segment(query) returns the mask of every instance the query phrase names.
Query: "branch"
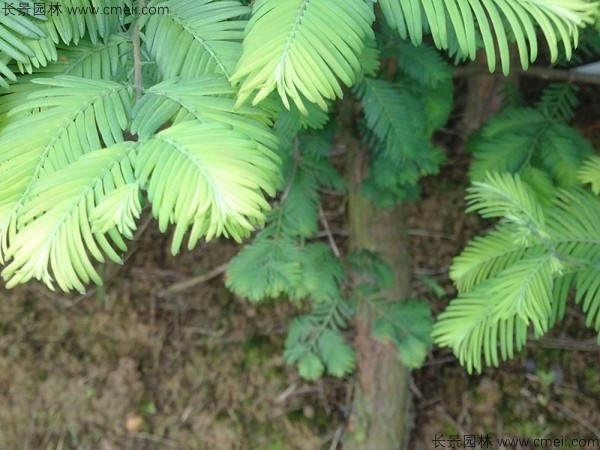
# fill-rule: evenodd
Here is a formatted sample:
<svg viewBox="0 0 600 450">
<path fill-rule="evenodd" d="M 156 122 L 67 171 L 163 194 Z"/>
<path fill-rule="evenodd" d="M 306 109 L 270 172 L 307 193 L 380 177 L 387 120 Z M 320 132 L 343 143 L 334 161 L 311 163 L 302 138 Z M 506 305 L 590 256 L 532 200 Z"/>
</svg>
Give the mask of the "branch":
<svg viewBox="0 0 600 450">
<path fill-rule="evenodd" d="M 134 25 L 132 36 L 133 51 L 134 63 L 134 81 L 136 97 L 136 102 L 139 102 L 142 96 L 143 86 L 142 65 L 141 54 L 141 48 L 139 26 L 139 16 Z M 139 8 L 140 10 L 145 6 L 144 0 L 139 0 Z"/>
<path fill-rule="evenodd" d="M 511 69 L 511 74 L 522 76 L 528 76 L 538 78 L 545 80 L 552 80 L 586 84 L 600 84 L 600 74 L 582 73 L 571 70 L 566 70 L 543 67 L 531 67 L 526 70 L 515 68 Z M 465 65 L 453 69 L 453 78 L 477 76 L 480 75 L 489 75 L 504 76 L 499 72 L 489 72 L 486 66 L 476 65 Z"/>
<path fill-rule="evenodd" d="M 218 266 L 206 273 L 176 283 L 170 286 L 170 287 L 159 293 L 159 297 L 163 298 L 171 295 L 176 294 L 189 289 L 214 278 L 224 273 L 227 269 L 230 263 L 228 262 Z"/>
<path fill-rule="evenodd" d="M 325 230 L 325 232 L 328 238 L 332 251 L 337 258 L 340 258 L 341 253 L 334 239 L 328 223 L 325 216 L 321 203 L 319 201 L 318 206 L 318 213 Z"/>
</svg>

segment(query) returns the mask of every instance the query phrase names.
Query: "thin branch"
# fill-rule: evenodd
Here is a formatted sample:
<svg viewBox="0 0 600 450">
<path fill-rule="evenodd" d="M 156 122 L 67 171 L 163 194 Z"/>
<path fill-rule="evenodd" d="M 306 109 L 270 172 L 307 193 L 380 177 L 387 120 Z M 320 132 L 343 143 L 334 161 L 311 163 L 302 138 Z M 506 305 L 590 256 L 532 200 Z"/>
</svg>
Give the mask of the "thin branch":
<svg viewBox="0 0 600 450">
<path fill-rule="evenodd" d="M 179 446 L 175 441 L 158 436 L 145 432 L 135 432 L 130 434 L 139 439 L 149 441 L 166 446 L 170 448 L 175 448 L 175 449 Z"/>
<path fill-rule="evenodd" d="M 445 420 L 452 426 L 453 426 L 458 433 L 462 436 L 468 435 L 470 433 L 467 433 L 464 429 L 446 410 L 443 406 L 439 405 L 438 405 L 436 409 L 436 412 Z"/>
<path fill-rule="evenodd" d="M 595 426 L 587 420 L 556 401 L 552 401 L 551 404 L 561 412 L 565 415 L 569 417 L 577 422 L 593 434 L 598 438 L 600 438 L 600 429 Z"/>
<path fill-rule="evenodd" d="M 411 236 L 427 237 L 443 239 L 452 240 L 456 240 L 457 238 L 455 236 L 435 231 L 431 230 L 417 229 L 409 229 L 407 233 Z"/>
<path fill-rule="evenodd" d="M 337 449 L 343 435 L 344 430 L 344 426 L 340 425 L 336 430 L 332 439 L 331 445 L 330 446 L 330 450 L 335 450 Z"/>
<path fill-rule="evenodd" d="M 600 75 L 576 72 L 571 70 L 566 70 L 543 67 L 531 67 L 526 70 L 517 68 L 511 68 L 511 74 L 522 76 L 526 76 L 538 78 L 545 80 L 551 80 L 587 84 L 600 84 Z M 500 72 L 489 73 L 488 67 L 474 64 L 457 67 L 453 69 L 453 77 L 457 78 L 462 77 L 466 77 L 482 75 L 494 75 L 504 77 Z"/>
<path fill-rule="evenodd" d="M 143 86 L 142 63 L 141 52 L 141 45 L 139 27 L 139 16 L 134 25 L 132 36 L 133 49 L 134 65 L 134 82 L 136 97 L 136 102 L 139 102 L 142 96 Z M 140 11 L 145 5 L 144 0 L 139 0 L 139 6 Z"/>
<path fill-rule="evenodd" d="M 334 239 L 328 223 L 325 216 L 321 203 L 319 201 L 318 208 L 318 212 L 326 234 L 330 244 L 332 250 L 334 254 L 337 258 L 340 258 L 341 253 Z"/>
<path fill-rule="evenodd" d="M 284 203 L 288 196 L 295 178 L 298 168 L 300 164 L 300 147 L 299 149 L 300 142 L 297 136 L 294 140 L 294 147 L 293 166 L 291 175 L 288 183 L 280 198 L 280 204 Z"/>
<path fill-rule="evenodd" d="M 164 297 L 172 295 L 189 289 L 212 279 L 222 274 L 226 271 L 229 266 L 229 262 L 227 262 L 218 266 L 206 273 L 180 282 L 175 283 L 168 288 L 163 291 L 159 294 L 160 297 Z"/>
</svg>

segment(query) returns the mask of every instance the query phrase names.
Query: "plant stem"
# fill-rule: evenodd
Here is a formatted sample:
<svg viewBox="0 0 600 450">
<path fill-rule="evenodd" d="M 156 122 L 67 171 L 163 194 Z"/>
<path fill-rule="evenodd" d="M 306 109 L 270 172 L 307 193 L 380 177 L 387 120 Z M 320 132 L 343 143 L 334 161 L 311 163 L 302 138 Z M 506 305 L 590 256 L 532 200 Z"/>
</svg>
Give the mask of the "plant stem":
<svg viewBox="0 0 600 450">
<path fill-rule="evenodd" d="M 511 69 L 511 75 L 525 76 L 537 78 L 545 80 L 551 80 L 587 84 L 600 84 L 600 76 L 594 74 L 580 73 L 568 70 L 564 70 L 545 67 L 531 67 L 526 70 L 515 68 Z M 505 77 L 500 73 L 490 73 L 486 66 L 476 64 L 454 67 L 453 74 L 454 78 L 476 76 L 485 74 L 494 75 L 501 77 Z"/>
<path fill-rule="evenodd" d="M 141 47 L 139 27 L 139 16 L 135 22 L 132 35 L 133 50 L 134 64 L 134 82 L 136 98 L 136 102 L 139 102 L 142 96 L 143 86 L 142 65 L 141 52 Z M 139 0 L 138 6 L 141 10 L 145 5 L 144 0 Z"/>
</svg>

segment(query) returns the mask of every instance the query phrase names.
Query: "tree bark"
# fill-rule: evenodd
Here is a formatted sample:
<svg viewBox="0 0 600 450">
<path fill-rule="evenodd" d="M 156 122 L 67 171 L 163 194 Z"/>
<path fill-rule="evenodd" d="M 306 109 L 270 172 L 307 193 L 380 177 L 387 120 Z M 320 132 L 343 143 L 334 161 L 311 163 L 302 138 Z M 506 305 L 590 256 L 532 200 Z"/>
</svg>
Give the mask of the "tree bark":
<svg viewBox="0 0 600 450">
<path fill-rule="evenodd" d="M 356 319 L 356 336 L 357 370 L 352 411 L 344 444 L 344 450 L 399 450 L 407 448 L 410 427 L 412 420 L 412 404 L 409 386 L 410 371 L 398 361 L 396 350 L 372 337 L 368 314 L 358 312 Z M 378 207 L 360 193 L 359 184 L 366 174 L 365 150 L 360 141 L 348 133 L 346 138 L 349 154 L 349 166 L 350 186 L 348 210 L 350 248 L 355 250 L 365 249 L 376 253 L 392 267 L 395 273 L 395 285 L 382 294 L 390 300 L 406 299 L 409 293 L 410 261 L 407 243 L 408 238 L 403 207 L 388 209 Z"/>
</svg>

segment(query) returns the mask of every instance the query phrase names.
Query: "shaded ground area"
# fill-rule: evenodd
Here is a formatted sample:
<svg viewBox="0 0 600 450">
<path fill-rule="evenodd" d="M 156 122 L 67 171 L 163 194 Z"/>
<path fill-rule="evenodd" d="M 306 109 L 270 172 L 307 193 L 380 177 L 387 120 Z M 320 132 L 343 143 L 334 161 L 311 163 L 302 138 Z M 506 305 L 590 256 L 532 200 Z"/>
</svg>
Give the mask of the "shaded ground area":
<svg viewBox="0 0 600 450">
<path fill-rule="evenodd" d="M 471 448 L 517 448 L 600 448 L 600 350 L 593 331 L 585 327 L 585 318 L 578 306 L 570 304 L 565 320 L 539 341 L 534 341 L 512 361 L 501 364 L 499 368 L 486 368 L 482 374 L 469 376 L 458 364 L 449 350 L 436 349 L 430 354 L 425 367 L 414 373 L 413 393 L 416 399 L 415 430 L 412 446 L 415 450 L 439 448 L 465 448 L 466 437 L 490 436 L 494 444 L 488 447 L 478 446 Z M 429 236 L 412 236 L 416 267 L 416 275 L 425 274 L 445 289 L 447 297 L 437 298 L 416 280 L 415 287 L 424 296 L 430 299 L 435 311 L 440 311 L 455 293 L 453 286 L 447 281 L 447 269 L 453 255 L 463 247 L 471 232 L 487 226 L 474 216 L 462 217 L 462 196 L 460 192 L 435 190 L 425 195 L 422 203 L 410 207 L 414 212 L 412 226 L 428 224 Z M 592 438 L 596 441 L 581 446 L 521 445 L 516 443 L 502 447 L 496 444 L 495 438 Z"/>
<path fill-rule="evenodd" d="M 281 356 L 286 327 L 295 310 L 284 301 L 254 305 L 236 298 L 223 288 L 221 276 L 186 291 L 166 297 L 161 294 L 169 285 L 216 268 L 236 252 L 235 246 L 223 242 L 174 257 L 168 253 L 168 237 L 158 233 L 151 222 L 124 267 L 106 267 L 106 287 L 83 296 L 63 296 L 34 284 L 2 292 L 0 317 L 0 448 L 34 449 L 125 449 L 296 450 L 329 449 L 340 433 L 348 403 L 348 380 L 325 379 L 314 384 L 299 380 L 294 369 L 285 366 Z M 495 437 L 591 437 L 600 434 L 600 385 L 599 350 L 577 307 L 571 307 L 566 321 L 547 338 L 520 354 L 517 359 L 477 376 L 468 376 L 447 350 L 434 350 L 424 368 L 413 375 L 416 406 L 414 449 L 434 449 L 434 436 L 491 434 Z M 471 236 L 486 226 L 475 216 L 464 216 L 463 186 L 459 179 L 428 179 L 421 203 L 408 206 L 412 244 L 415 292 L 430 299 L 438 311 L 455 292 L 446 278 L 451 259 Z M 438 299 L 427 285 L 435 280 L 448 294 Z"/>
<path fill-rule="evenodd" d="M 211 268 L 229 258 L 236 249 L 227 244 L 206 247 L 174 258 L 166 254 L 166 238 L 156 232 L 151 224 L 124 269 L 110 266 L 106 269 L 107 288 L 81 297 L 54 294 L 34 284 L 1 293 L 0 312 L 0 449 L 224 449 L 322 449 L 334 433 L 337 414 L 336 397 L 344 398 L 346 388 L 343 383 L 326 379 L 317 383 L 305 383 L 297 377 L 295 370 L 285 367 L 281 356 L 285 329 L 293 311 L 286 303 L 251 305 L 232 297 L 223 287 L 220 278 L 170 298 L 161 298 L 161 291 L 172 283 Z"/>
<path fill-rule="evenodd" d="M 79 449 L 310 450 L 335 448 L 348 413 L 350 380 L 325 379 L 311 384 L 299 379 L 294 368 L 285 367 L 281 356 L 287 324 L 296 311 L 286 301 L 252 304 L 236 298 L 223 288 L 221 275 L 182 292 L 164 296 L 164 290 L 173 284 L 213 270 L 225 262 L 237 251 L 235 246 L 226 242 L 206 245 L 173 258 L 169 253 L 169 237 L 157 232 L 154 222 L 146 220 L 125 267 L 109 266 L 105 269 L 106 288 L 92 290 L 84 296 L 56 294 L 35 283 L 0 293 L 0 449 Z M 435 449 L 434 437 L 441 437 L 445 448 L 451 448 L 450 437 L 488 434 L 493 437 L 566 438 L 600 437 L 600 350 L 578 307 L 570 305 L 566 319 L 558 328 L 498 369 L 486 369 L 482 375 L 468 376 L 448 351 L 436 349 L 430 355 L 424 368 L 414 373 L 413 393 L 416 399 L 413 449 Z M 415 293 L 428 298 L 438 313 L 455 293 L 447 278 L 449 263 L 471 237 L 491 226 L 464 212 L 465 173 L 468 161 L 463 153 L 451 154 L 442 176 L 425 180 L 422 202 L 408 206 Z M 599 142 L 598 97 L 590 96 L 580 111 L 580 130 Z M 339 208 L 331 225 L 343 248 L 344 232 Z M 437 297 L 431 289 L 435 282 L 440 288 Z M 503 448 L 534 448 L 516 445 Z"/>
</svg>

